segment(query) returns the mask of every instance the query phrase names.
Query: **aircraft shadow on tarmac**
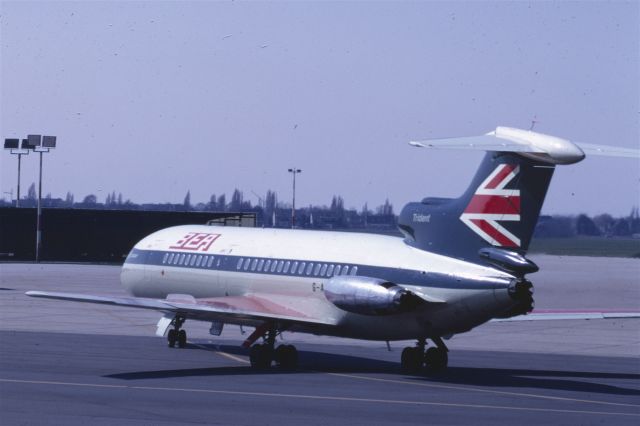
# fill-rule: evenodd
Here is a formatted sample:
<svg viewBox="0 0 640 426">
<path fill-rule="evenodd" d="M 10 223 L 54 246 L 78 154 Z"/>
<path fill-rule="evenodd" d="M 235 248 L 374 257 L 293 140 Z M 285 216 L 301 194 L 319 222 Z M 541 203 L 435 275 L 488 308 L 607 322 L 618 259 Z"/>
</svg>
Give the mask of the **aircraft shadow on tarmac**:
<svg viewBox="0 0 640 426">
<path fill-rule="evenodd" d="M 161 379 L 199 376 L 262 375 L 282 375 L 306 373 L 342 373 L 347 374 L 362 373 L 392 374 L 401 375 L 404 380 L 426 381 L 433 383 L 499 388 L 528 388 L 619 395 L 640 396 L 640 390 L 596 382 L 604 380 L 628 380 L 637 383 L 640 379 L 640 374 L 604 372 L 560 370 L 471 367 L 459 367 L 452 365 L 444 372 L 437 373 L 409 375 L 402 373 L 398 363 L 356 356 L 301 350 L 299 354 L 299 367 L 295 370 L 284 370 L 274 367 L 264 370 L 256 370 L 247 365 L 131 372 L 112 374 L 103 377 L 127 380 Z M 247 350 L 236 346 L 227 346 L 207 345 L 207 349 L 238 355 L 247 355 Z M 202 349 L 203 345 L 196 346 L 188 345 L 189 349 Z M 572 365 L 569 363 L 560 363 L 560 365 Z"/>
</svg>

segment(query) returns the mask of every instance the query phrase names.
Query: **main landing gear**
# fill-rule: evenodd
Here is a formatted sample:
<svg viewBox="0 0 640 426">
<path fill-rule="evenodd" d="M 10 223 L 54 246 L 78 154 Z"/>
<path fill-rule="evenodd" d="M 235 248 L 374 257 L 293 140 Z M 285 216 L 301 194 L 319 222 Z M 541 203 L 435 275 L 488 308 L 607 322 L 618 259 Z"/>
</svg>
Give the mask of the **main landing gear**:
<svg viewBox="0 0 640 426">
<path fill-rule="evenodd" d="M 273 361 L 279 367 L 283 369 L 296 369 L 298 361 L 298 352 L 294 345 L 280 345 L 274 349 L 277 332 L 275 329 L 270 329 L 264 337 L 264 343 L 251 345 L 250 354 L 250 363 L 252 368 L 259 369 L 265 369 L 270 367 Z"/>
<path fill-rule="evenodd" d="M 187 334 L 185 330 L 181 328 L 184 323 L 185 318 L 181 316 L 176 316 L 173 320 L 171 324 L 174 327 L 170 329 L 169 328 L 167 336 L 168 346 L 174 348 L 177 342 L 179 348 L 183 348 L 186 347 L 187 341 Z"/>
<path fill-rule="evenodd" d="M 430 338 L 436 345 L 425 350 L 426 344 L 426 338 L 419 338 L 415 347 L 406 347 L 403 351 L 401 357 L 401 363 L 403 371 L 410 373 L 416 373 L 420 371 L 424 365 L 430 372 L 442 371 L 448 366 L 448 349 L 440 337 Z"/>
</svg>

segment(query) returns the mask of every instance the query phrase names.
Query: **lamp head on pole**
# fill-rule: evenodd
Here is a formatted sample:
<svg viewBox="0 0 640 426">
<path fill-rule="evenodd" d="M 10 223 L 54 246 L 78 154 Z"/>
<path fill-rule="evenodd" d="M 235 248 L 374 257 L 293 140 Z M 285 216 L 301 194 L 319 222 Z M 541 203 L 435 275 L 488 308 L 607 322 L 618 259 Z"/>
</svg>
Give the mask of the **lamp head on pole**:
<svg viewBox="0 0 640 426">
<path fill-rule="evenodd" d="M 4 149 L 18 149 L 19 147 L 20 140 L 18 139 L 5 139 L 4 144 Z"/>
<path fill-rule="evenodd" d="M 42 140 L 42 136 L 40 135 L 28 135 L 27 138 L 27 145 L 29 149 L 33 149 L 34 151 L 37 147 L 41 146 Z"/>
<path fill-rule="evenodd" d="M 56 136 L 43 136 L 42 141 L 42 147 L 47 148 L 55 148 L 56 146 Z"/>
</svg>

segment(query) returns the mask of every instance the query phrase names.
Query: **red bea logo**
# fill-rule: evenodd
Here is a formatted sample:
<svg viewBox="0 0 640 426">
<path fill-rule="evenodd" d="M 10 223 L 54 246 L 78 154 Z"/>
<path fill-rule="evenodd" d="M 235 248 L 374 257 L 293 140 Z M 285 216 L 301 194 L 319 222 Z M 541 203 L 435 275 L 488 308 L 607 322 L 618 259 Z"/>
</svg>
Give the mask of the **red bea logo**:
<svg viewBox="0 0 640 426">
<path fill-rule="evenodd" d="M 222 234 L 202 233 L 190 232 L 181 239 L 177 241 L 175 245 L 170 246 L 171 249 L 175 249 L 195 251 L 207 251 L 213 243 Z"/>
</svg>

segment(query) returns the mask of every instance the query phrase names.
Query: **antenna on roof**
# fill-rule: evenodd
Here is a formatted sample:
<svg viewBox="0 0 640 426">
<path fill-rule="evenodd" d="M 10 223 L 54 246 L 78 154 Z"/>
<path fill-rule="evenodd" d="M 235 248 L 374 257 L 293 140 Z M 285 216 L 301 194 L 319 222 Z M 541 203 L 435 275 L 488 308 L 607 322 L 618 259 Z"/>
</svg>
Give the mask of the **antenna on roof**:
<svg viewBox="0 0 640 426">
<path fill-rule="evenodd" d="M 531 121 L 531 125 L 529 131 L 532 131 L 537 123 L 538 123 L 537 116 L 538 115 L 534 115 L 533 119 Z"/>
</svg>

